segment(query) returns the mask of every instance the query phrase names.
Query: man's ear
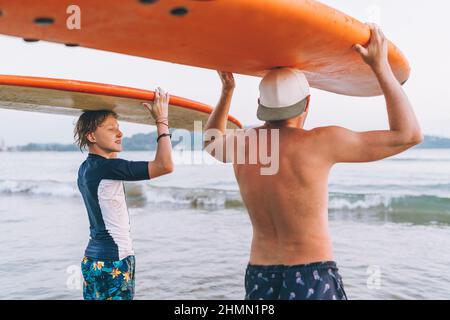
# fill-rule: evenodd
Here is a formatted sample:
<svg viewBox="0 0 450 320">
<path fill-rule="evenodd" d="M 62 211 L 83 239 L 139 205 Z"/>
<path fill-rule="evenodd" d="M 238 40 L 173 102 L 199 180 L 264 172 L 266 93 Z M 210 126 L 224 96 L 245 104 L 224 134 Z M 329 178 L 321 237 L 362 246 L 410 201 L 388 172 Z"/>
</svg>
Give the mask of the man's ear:
<svg viewBox="0 0 450 320">
<path fill-rule="evenodd" d="M 310 100 L 311 96 L 309 95 L 307 98 L 307 104 L 306 102 L 305 112 L 308 112 L 309 110 Z"/>
</svg>

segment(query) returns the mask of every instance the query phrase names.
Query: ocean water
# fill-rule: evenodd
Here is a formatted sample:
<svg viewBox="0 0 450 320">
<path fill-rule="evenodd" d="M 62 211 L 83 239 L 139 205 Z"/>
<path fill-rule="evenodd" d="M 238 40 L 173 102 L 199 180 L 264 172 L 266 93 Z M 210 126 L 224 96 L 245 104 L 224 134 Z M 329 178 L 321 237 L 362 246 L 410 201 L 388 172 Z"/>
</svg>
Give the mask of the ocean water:
<svg viewBox="0 0 450 320">
<path fill-rule="evenodd" d="M 330 179 L 329 217 L 336 257 L 349 299 L 450 299 L 450 293 L 450 174 L 450 150 L 424 150 L 414 149 L 396 157 L 375 163 L 338 165 L 333 169 Z M 175 153 L 176 170 L 173 174 L 150 181 L 125 184 L 137 262 L 136 299 L 242 299 L 244 295 L 244 271 L 247 264 L 251 237 L 251 226 L 240 196 L 231 165 L 217 164 L 201 152 L 179 152 Z M 87 215 L 76 185 L 77 169 L 87 155 L 79 153 L 0 153 L 0 275 L 2 279 L 1 299 L 82 299 L 79 266 L 89 235 Z M 123 152 L 120 157 L 131 160 L 153 160 L 153 154 L 145 152 Z"/>
</svg>

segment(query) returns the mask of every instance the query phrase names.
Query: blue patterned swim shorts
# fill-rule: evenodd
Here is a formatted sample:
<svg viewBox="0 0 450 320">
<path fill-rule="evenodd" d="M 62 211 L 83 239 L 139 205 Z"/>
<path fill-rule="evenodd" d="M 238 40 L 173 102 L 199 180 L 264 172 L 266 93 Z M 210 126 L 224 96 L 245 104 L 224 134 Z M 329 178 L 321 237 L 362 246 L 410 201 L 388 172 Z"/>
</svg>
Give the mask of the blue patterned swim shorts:
<svg viewBox="0 0 450 320">
<path fill-rule="evenodd" d="M 117 261 L 100 261 L 84 257 L 81 263 L 81 268 L 84 280 L 83 285 L 83 296 L 85 300 L 132 300 L 134 296 L 135 286 L 135 256 L 128 256 L 127 258 Z"/>
<path fill-rule="evenodd" d="M 246 293 L 245 300 L 347 300 L 347 298 L 342 280 L 335 262 L 320 262 L 310 264 L 294 266 L 285 266 L 281 265 L 273 266 L 255 266 L 249 265 L 246 272 L 245 281 Z"/>
</svg>

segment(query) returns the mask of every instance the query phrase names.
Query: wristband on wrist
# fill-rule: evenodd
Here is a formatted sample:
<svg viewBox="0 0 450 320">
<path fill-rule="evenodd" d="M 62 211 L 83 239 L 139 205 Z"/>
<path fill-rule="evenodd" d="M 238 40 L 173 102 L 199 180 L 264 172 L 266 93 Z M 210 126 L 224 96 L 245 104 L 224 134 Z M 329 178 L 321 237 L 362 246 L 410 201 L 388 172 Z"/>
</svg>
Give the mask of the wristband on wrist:
<svg viewBox="0 0 450 320">
<path fill-rule="evenodd" d="M 162 124 L 168 127 L 170 126 L 166 123 L 161 121 L 157 121 L 156 124 Z"/>
<path fill-rule="evenodd" d="M 158 143 L 160 139 L 164 137 L 168 137 L 171 138 L 172 136 L 172 134 L 168 133 L 164 133 L 160 135 L 159 135 L 157 139 L 157 143 Z"/>
</svg>

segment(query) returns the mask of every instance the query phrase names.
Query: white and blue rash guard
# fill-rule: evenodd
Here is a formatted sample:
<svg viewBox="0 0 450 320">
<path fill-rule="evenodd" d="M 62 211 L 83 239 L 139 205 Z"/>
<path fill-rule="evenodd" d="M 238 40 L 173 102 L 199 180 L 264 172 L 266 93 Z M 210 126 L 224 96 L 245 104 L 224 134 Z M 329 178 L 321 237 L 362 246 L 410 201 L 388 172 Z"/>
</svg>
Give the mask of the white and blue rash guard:
<svg viewBox="0 0 450 320">
<path fill-rule="evenodd" d="M 98 155 L 90 153 L 87 158 L 81 165 L 78 172 L 78 187 L 82 195 L 88 214 L 90 225 L 90 240 L 85 252 L 85 256 L 92 259 L 101 260 L 121 260 L 129 256 L 134 254 L 130 232 L 130 224 L 128 211 L 125 199 L 125 193 L 122 181 L 133 181 L 146 180 L 150 179 L 148 171 L 148 162 L 127 161 L 122 159 L 108 159 Z"/>
</svg>

